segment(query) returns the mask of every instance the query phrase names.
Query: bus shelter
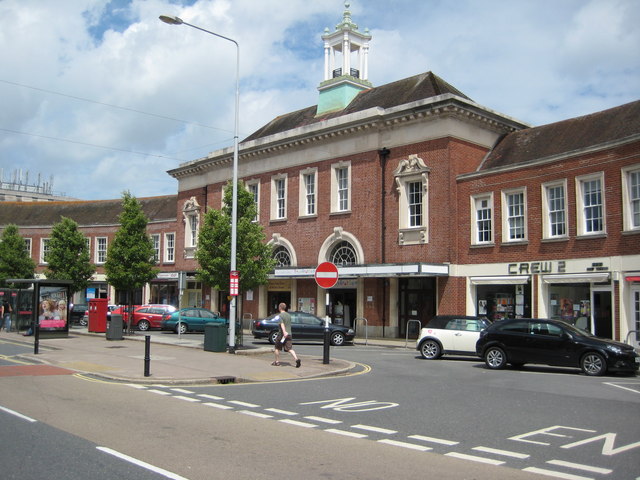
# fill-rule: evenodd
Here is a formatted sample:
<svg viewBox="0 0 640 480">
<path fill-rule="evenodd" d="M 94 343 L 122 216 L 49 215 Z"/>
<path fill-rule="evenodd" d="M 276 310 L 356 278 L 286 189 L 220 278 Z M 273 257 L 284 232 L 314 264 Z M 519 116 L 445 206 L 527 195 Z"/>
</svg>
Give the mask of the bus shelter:
<svg viewBox="0 0 640 480">
<path fill-rule="evenodd" d="M 16 310 L 18 319 L 18 330 L 27 327 L 27 334 L 33 334 L 37 343 L 40 338 L 57 338 L 68 337 L 70 317 L 69 313 L 70 309 L 69 302 L 72 294 L 71 290 L 72 280 L 38 279 L 7 279 L 6 283 L 15 285 L 18 289 Z"/>
</svg>

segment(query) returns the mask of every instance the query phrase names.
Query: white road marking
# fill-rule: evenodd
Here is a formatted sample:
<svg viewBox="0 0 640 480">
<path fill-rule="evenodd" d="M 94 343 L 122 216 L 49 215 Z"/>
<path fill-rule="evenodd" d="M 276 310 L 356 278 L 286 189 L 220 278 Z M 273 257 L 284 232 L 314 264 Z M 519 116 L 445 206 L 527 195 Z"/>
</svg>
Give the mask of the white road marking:
<svg viewBox="0 0 640 480">
<path fill-rule="evenodd" d="M 377 442 L 381 443 L 401 447 L 421 451 L 428 451 L 433 449 L 430 447 L 399 441 L 388 439 L 382 439 Z"/>
<path fill-rule="evenodd" d="M 171 388 L 171 390 L 178 393 L 188 394 L 192 394 L 195 392 L 179 388 Z"/>
<path fill-rule="evenodd" d="M 220 409 L 229 410 L 234 408 L 234 407 L 226 405 L 225 405 L 209 402 L 202 404 L 204 405 Z"/>
<path fill-rule="evenodd" d="M 331 433 L 337 434 L 354 438 L 365 438 L 368 436 L 367 435 L 336 429 L 327 429 L 324 431 Z"/>
<path fill-rule="evenodd" d="M 616 383 L 608 382 L 604 382 L 604 385 L 607 385 L 615 387 L 635 393 L 640 393 L 640 384 L 632 382 L 627 384 L 635 386 L 635 388 L 626 387 L 618 384 Z"/>
<path fill-rule="evenodd" d="M 330 424 L 339 424 L 344 422 L 336 420 L 335 420 L 322 417 L 312 416 L 303 417 L 309 420 Z"/>
<path fill-rule="evenodd" d="M 187 478 L 174 473 L 155 466 L 134 458 L 111 449 L 104 447 L 96 447 L 98 450 L 116 457 L 141 467 L 159 474 L 167 478 L 174 480 L 189 480 Z"/>
<path fill-rule="evenodd" d="M 444 455 L 455 458 L 473 461 L 481 463 L 489 464 L 494 465 L 501 465 L 505 463 L 504 461 L 495 460 L 461 453 L 451 452 Z"/>
<path fill-rule="evenodd" d="M 173 398 L 179 399 L 184 401 L 193 402 L 200 402 L 200 400 L 192 397 L 180 396 L 176 396 Z"/>
<path fill-rule="evenodd" d="M 528 467 L 523 469 L 523 471 L 560 478 L 567 480 L 594 480 L 593 478 L 581 476 L 549 470 L 540 468 L 532 467 Z"/>
<path fill-rule="evenodd" d="M 407 438 L 409 438 L 421 441 L 440 444 L 444 445 L 449 446 L 457 445 L 460 442 L 446 440 L 437 438 L 418 435 L 411 435 Z"/>
<path fill-rule="evenodd" d="M 525 459 L 530 457 L 530 455 L 521 453 L 504 450 L 496 449 L 488 447 L 479 446 L 473 448 L 473 450 L 505 456 L 520 459 Z"/>
<path fill-rule="evenodd" d="M 578 470 L 582 470 L 595 473 L 604 474 L 608 474 L 613 472 L 613 470 L 581 464 L 574 463 L 560 460 L 551 460 L 546 462 L 552 465 L 565 466 L 563 467 L 573 468 Z"/>
<path fill-rule="evenodd" d="M 396 431 L 372 426 L 357 424 L 359 425 L 353 425 L 351 428 L 359 429 L 374 432 L 386 434 L 394 434 L 398 432 Z"/>
<path fill-rule="evenodd" d="M 204 394 L 200 394 L 197 396 L 204 398 L 212 400 L 224 400 L 224 397 L 215 396 L 215 395 Z"/>
<path fill-rule="evenodd" d="M 308 428 L 312 428 L 317 427 L 317 425 L 299 421 L 287 419 L 281 419 L 280 422 L 289 424 L 302 427 Z"/>
<path fill-rule="evenodd" d="M 171 392 L 162 391 L 162 390 L 151 389 L 147 391 L 157 394 L 162 395 L 168 396 L 173 394 L 169 393 Z"/>
<path fill-rule="evenodd" d="M 260 406 L 255 404 L 240 401 L 232 400 L 231 400 L 228 402 L 236 405 L 251 408 L 257 408 Z"/>
<path fill-rule="evenodd" d="M 274 408 L 269 408 L 265 409 L 265 410 L 270 412 L 279 414 L 291 416 L 295 416 L 299 414 L 298 413 Z"/>
<path fill-rule="evenodd" d="M 271 415 L 265 414 L 258 412 L 246 410 L 241 410 L 237 412 L 240 413 L 245 414 L 247 415 L 266 419 L 273 418 L 273 416 Z"/>
<path fill-rule="evenodd" d="M 143 385 L 129 384 L 126 385 L 132 388 L 139 389 L 144 390 L 142 389 L 147 389 L 147 386 Z"/>
<path fill-rule="evenodd" d="M 35 419 L 28 417 L 13 410 L 3 407 L 0 406 L 0 410 L 4 411 L 8 413 L 24 420 L 28 421 L 32 423 L 37 422 Z"/>
</svg>

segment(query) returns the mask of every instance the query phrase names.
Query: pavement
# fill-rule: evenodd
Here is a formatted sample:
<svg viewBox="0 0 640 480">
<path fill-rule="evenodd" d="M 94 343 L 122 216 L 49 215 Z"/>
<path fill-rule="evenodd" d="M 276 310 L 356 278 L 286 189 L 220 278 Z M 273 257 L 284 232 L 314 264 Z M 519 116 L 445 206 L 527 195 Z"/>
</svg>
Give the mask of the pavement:
<svg viewBox="0 0 640 480">
<path fill-rule="evenodd" d="M 99 378 L 129 383 L 196 384 L 206 384 L 283 381 L 339 375 L 345 375 L 363 368 L 355 363 L 339 358 L 340 349 L 349 347 L 330 347 L 329 364 L 323 363 L 323 349 L 319 350 L 320 356 L 298 355 L 302 362 L 301 368 L 296 368 L 292 357 L 287 353 L 281 353 L 281 366 L 270 365 L 274 360 L 273 347 L 265 342 L 264 346 L 254 344 L 252 335 L 247 331 L 243 332 L 244 343 L 238 347 L 235 354 L 224 352 L 213 352 L 204 350 L 204 336 L 200 334 L 188 334 L 178 335 L 166 332 L 135 332 L 123 336 L 123 340 L 107 340 L 105 333 L 89 333 L 86 327 L 72 327 L 67 338 L 39 339 L 38 354 L 31 352 L 12 357 L 25 363 L 58 367 L 71 373 L 80 373 Z M 354 345 L 378 345 L 387 347 L 414 348 L 414 341 L 401 339 L 355 339 Z M 34 347 L 34 336 L 26 337 L 19 333 L 0 331 L 0 341 Z M 148 358 L 146 352 L 146 335 L 150 338 Z"/>
</svg>

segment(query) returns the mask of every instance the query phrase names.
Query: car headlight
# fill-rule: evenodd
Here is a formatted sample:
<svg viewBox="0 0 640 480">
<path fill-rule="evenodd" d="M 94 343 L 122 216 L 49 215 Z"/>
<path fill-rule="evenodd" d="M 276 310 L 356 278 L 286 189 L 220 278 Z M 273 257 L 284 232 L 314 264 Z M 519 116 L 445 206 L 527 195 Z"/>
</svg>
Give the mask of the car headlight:
<svg viewBox="0 0 640 480">
<path fill-rule="evenodd" d="M 612 345 L 607 345 L 607 350 L 617 354 L 622 354 L 623 350 L 620 347 Z"/>
<path fill-rule="evenodd" d="M 349 329 L 347 333 L 349 335 L 354 335 L 355 333 L 353 329 Z"/>
</svg>

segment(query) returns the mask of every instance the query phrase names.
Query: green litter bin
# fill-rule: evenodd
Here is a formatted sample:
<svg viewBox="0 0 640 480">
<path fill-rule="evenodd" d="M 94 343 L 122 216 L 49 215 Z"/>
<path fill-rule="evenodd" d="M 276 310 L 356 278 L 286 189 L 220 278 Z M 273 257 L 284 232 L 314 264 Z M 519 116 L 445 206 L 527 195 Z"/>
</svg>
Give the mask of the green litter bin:
<svg viewBox="0 0 640 480">
<path fill-rule="evenodd" d="M 212 322 L 205 325 L 204 346 L 204 351 L 221 352 L 226 351 L 227 341 L 227 326 L 223 323 L 214 323 Z"/>
</svg>

